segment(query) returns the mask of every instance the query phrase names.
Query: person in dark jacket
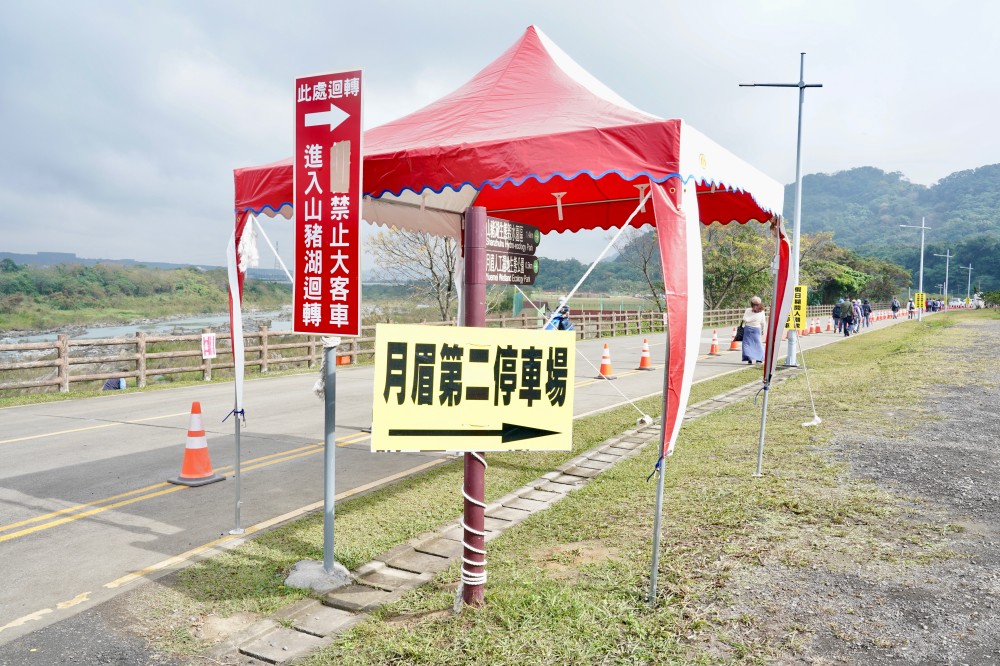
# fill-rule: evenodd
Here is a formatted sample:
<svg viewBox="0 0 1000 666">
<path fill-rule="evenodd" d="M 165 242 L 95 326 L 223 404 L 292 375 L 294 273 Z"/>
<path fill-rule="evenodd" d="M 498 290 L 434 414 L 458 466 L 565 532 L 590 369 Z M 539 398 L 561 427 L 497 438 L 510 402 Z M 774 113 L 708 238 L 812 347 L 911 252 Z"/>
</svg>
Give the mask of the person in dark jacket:
<svg viewBox="0 0 1000 666">
<path fill-rule="evenodd" d="M 840 298 L 832 309 L 832 316 L 834 323 L 834 330 L 836 334 L 842 332 L 843 323 L 842 320 L 842 313 L 844 309 L 844 299 Z"/>
<path fill-rule="evenodd" d="M 851 329 L 854 324 L 854 310 L 853 303 L 848 300 L 841 305 L 841 326 L 845 337 L 850 336 Z"/>
<path fill-rule="evenodd" d="M 871 319 L 872 309 L 871 305 L 868 300 L 869 299 L 864 299 L 862 305 L 862 310 L 863 326 L 867 328 L 871 326 Z"/>
</svg>

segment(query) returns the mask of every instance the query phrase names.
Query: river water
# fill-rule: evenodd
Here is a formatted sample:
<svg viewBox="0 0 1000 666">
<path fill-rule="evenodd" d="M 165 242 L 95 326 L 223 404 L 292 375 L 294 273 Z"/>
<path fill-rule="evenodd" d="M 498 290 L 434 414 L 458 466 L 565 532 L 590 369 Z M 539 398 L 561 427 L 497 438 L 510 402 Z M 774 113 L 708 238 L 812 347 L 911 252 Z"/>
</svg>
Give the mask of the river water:
<svg viewBox="0 0 1000 666">
<path fill-rule="evenodd" d="M 150 335 L 163 334 L 180 334 L 197 333 L 207 328 L 217 331 L 228 330 L 229 318 L 228 314 L 207 315 L 117 326 L 101 326 L 85 328 L 74 328 L 69 334 L 72 339 L 95 339 L 133 337 L 140 331 Z M 256 330 L 259 322 L 267 324 L 271 330 L 291 330 L 292 324 L 289 311 L 260 312 L 244 312 L 244 329 L 249 330 Z M 59 332 L 51 332 L 42 334 L 8 337 L 0 337 L 0 342 L 7 343 L 44 342 L 56 340 Z"/>
</svg>

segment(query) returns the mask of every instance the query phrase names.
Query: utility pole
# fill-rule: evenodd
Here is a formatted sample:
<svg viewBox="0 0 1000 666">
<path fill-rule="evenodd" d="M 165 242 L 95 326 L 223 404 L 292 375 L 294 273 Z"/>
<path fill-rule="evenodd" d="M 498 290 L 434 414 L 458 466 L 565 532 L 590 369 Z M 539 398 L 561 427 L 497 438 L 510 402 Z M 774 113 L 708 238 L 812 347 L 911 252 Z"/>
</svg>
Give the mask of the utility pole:
<svg viewBox="0 0 1000 666">
<path fill-rule="evenodd" d="M 947 311 L 949 300 L 948 296 L 949 286 L 949 271 L 950 253 L 950 249 L 946 249 L 946 254 L 934 254 L 934 256 L 946 258 L 946 272 L 944 284 L 944 294 L 945 308 Z"/>
<path fill-rule="evenodd" d="M 968 267 L 961 267 L 962 270 L 966 270 L 969 272 L 968 275 L 969 277 L 967 289 L 967 300 L 971 302 L 971 273 L 973 270 L 971 262 Z"/>
<path fill-rule="evenodd" d="M 924 255 L 924 249 L 925 231 L 931 229 L 925 226 L 925 218 L 922 217 L 921 226 L 918 227 L 914 225 L 899 225 L 900 227 L 907 228 L 914 228 L 921 229 L 920 261 L 919 268 L 919 273 L 918 292 L 923 292 L 923 277 Z M 922 315 L 924 308 L 918 308 L 917 313 L 918 317 L 918 321 L 922 321 Z"/>
<path fill-rule="evenodd" d="M 796 163 L 796 192 L 793 227 L 793 245 L 791 255 L 791 272 L 794 284 L 798 286 L 800 276 L 799 269 L 802 189 L 801 168 L 802 122 L 802 114 L 805 88 L 822 87 L 822 84 L 805 84 L 804 79 L 804 51 L 800 55 L 800 80 L 796 83 L 762 83 L 740 84 L 740 87 L 786 87 L 799 88 Z M 797 366 L 797 339 L 798 333 L 795 329 L 788 331 L 788 353 L 785 365 L 792 366 Z M 777 308 L 778 304 L 772 304 L 772 308 Z"/>
</svg>

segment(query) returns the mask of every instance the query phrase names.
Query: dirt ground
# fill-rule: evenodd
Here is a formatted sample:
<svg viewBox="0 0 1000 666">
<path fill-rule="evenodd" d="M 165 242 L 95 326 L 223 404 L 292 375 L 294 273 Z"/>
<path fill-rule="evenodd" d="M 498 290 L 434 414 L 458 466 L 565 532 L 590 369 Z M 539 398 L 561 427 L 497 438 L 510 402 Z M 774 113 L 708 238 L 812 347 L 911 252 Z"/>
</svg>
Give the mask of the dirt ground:
<svg viewBox="0 0 1000 666">
<path fill-rule="evenodd" d="M 996 346 L 1000 341 L 1000 320 L 975 320 L 957 325 L 977 329 L 973 346 L 943 350 L 953 360 L 976 358 L 976 371 L 930 391 L 919 408 L 926 414 L 937 415 L 937 420 L 923 419 L 919 427 L 904 436 L 874 437 L 860 431 L 837 438 L 831 453 L 848 464 L 850 477 L 871 481 L 905 499 L 901 502 L 898 551 L 886 557 L 823 561 L 822 566 L 789 566 L 773 561 L 734 582 L 736 603 L 729 610 L 737 638 L 755 642 L 765 641 L 781 654 L 771 664 L 966 664 L 972 666 L 1000 664 L 1000 442 L 1000 368 Z"/>
</svg>

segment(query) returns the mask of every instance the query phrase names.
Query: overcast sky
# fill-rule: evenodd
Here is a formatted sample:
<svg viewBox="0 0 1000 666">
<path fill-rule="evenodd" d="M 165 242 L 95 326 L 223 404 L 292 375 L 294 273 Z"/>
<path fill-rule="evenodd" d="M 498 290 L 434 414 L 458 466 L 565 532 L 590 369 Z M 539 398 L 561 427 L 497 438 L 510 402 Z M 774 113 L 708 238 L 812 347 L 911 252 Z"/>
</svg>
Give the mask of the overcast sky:
<svg viewBox="0 0 1000 666">
<path fill-rule="evenodd" d="M 1000 134 L 997 130 L 1000 3 L 985 0 L 947 3 L 922 0 L 624 1 L 387 2 L 378 0 L 128 2 L 15 0 L 5 2 L 0 32 L 0 252 L 64 251 L 82 256 L 222 265 L 233 220 L 233 168 L 284 159 L 292 153 L 292 86 L 297 75 L 364 67 L 366 128 L 403 116 L 459 86 L 499 55 L 533 23 L 587 70 L 637 107 L 665 118 L 679 117 L 783 184 L 794 181 L 797 96 L 795 89 L 739 88 L 738 83 L 799 81 L 799 52 L 807 52 L 805 80 L 825 87 L 806 91 L 803 137 L 803 173 L 832 172 L 865 165 L 902 173 L 913 183 L 930 184 L 952 172 L 1000 162 Z M 544 238 L 539 254 L 590 261 L 601 247 L 564 237 Z M 290 255 L 291 231 L 285 225 L 272 225 L 283 255 Z M 274 261 L 262 248 L 262 266 Z"/>
</svg>

